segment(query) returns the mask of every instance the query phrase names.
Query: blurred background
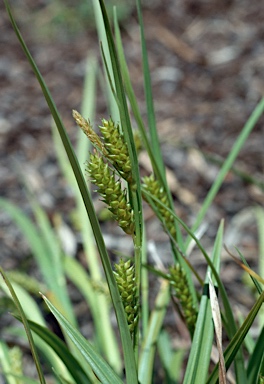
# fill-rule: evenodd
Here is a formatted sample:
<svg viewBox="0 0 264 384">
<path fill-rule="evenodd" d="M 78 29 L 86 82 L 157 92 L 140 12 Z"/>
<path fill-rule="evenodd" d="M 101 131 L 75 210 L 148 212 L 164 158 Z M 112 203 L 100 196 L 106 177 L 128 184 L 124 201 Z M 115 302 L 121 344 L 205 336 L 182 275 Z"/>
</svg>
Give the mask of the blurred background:
<svg viewBox="0 0 264 384">
<path fill-rule="evenodd" d="M 177 213 L 187 224 L 191 225 L 201 204 L 240 131 L 264 92 L 264 26 L 263 21 L 264 3 L 256 0 L 213 0 L 143 0 L 143 11 L 158 129 L 170 185 L 174 196 Z M 26 175 L 38 200 L 52 218 L 58 211 L 78 246 L 80 240 L 72 228 L 68 227 L 68 219 L 74 208 L 74 201 L 71 189 L 62 178 L 56 159 L 51 133 L 51 117 L 40 88 L 22 51 L 1 2 L 0 11 L 0 195 L 9 199 L 30 214 L 29 205 L 20 176 Z M 77 128 L 71 116 L 72 109 L 80 110 L 86 63 L 96 57 L 102 66 L 98 39 L 95 27 L 92 3 L 82 0 L 71 1 L 25 0 L 12 2 L 19 27 L 49 87 L 72 141 L 76 139 Z M 251 208 L 264 203 L 263 189 L 264 177 L 264 117 L 262 117 L 248 139 L 235 164 L 235 171 L 229 173 L 206 218 L 206 233 L 202 242 L 209 251 L 220 221 L 224 217 L 226 232 L 225 243 L 229 246 L 238 245 L 253 267 L 258 255 L 256 222 Z M 124 46 L 132 80 L 142 113 L 146 115 L 145 111 L 140 42 L 136 11 L 133 1 L 107 1 L 110 10 L 113 4 L 117 4 Z M 31 256 L 27 245 L 6 213 L 0 212 L 0 262 L 4 268 L 15 268 L 19 265 L 32 269 Z M 168 238 L 161 230 L 150 209 L 146 207 L 146 216 L 148 237 L 155 241 L 158 252 L 165 263 L 171 261 Z M 223 282 L 237 282 L 241 307 L 250 305 L 250 296 L 240 291 L 241 271 L 223 251 L 224 269 Z M 109 249 L 115 247 L 128 253 L 119 229 L 103 221 L 103 228 Z M 98 81 L 94 125 L 100 124 L 100 118 L 108 118 L 103 81 Z M 143 150 L 140 154 L 141 174 L 148 174 L 150 170 L 146 155 Z M 194 251 L 191 261 L 202 269 L 203 262 L 199 253 Z M 95 197 L 96 207 L 100 216 L 101 205 Z"/>
</svg>

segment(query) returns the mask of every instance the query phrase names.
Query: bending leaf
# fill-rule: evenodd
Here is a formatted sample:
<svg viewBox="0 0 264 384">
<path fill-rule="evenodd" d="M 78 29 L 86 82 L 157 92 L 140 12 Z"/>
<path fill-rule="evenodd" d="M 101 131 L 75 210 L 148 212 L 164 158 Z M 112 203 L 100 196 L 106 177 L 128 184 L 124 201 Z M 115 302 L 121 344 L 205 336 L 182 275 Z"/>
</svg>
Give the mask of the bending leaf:
<svg viewBox="0 0 264 384">
<path fill-rule="evenodd" d="M 122 384 L 122 381 L 107 363 L 95 350 L 93 346 L 81 335 L 79 331 L 70 324 L 65 318 L 52 304 L 44 295 L 43 298 L 49 308 L 61 326 L 65 331 L 76 347 L 80 352 L 98 378 L 102 383 L 109 384 Z"/>
</svg>

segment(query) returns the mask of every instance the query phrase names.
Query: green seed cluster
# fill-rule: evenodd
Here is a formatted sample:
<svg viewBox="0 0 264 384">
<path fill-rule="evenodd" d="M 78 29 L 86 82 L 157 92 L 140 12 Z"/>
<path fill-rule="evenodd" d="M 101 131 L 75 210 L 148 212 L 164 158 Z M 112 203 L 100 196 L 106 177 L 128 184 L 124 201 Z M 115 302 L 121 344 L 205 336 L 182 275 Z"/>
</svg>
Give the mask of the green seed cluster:
<svg viewBox="0 0 264 384">
<path fill-rule="evenodd" d="M 135 274 L 134 267 L 129 259 L 126 263 L 121 258 L 118 264 L 115 265 L 115 270 L 114 274 L 125 311 L 126 312 L 128 325 L 131 333 L 133 333 L 138 321 L 138 301 L 136 295 L 136 291 Z"/>
<path fill-rule="evenodd" d="M 126 190 L 122 190 L 121 184 L 120 180 L 116 180 L 115 175 L 110 169 L 109 165 L 103 161 L 102 157 L 97 153 L 91 154 L 87 169 L 90 175 L 91 180 L 94 184 L 98 186 L 98 193 L 103 197 L 103 201 L 108 205 L 108 209 L 113 213 L 115 219 L 126 234 L 134 235 L 135 227 L 133 213 L 130 205 L 127 201 L 127 194 Z"/>
<path fill-rule="evenodd" d="M 191 335 L 193 335 L 197 318 L 197 312 L 195 308 L 193 303 L 193 299 L 190 291 L 186 275 L 180 264 L 176 264 L 176 265 L 170 268 L 169 271 L 170 272 L 168 276 L 170 281 L 171 286 L 174 288 L 176 296 L 180 303 L 182 310 L 186 323 Z"/>
<path fill-rule="evenodd" d="M 111 119 L 107 120 L 103 119 L 102 122 L 103 125 L 99 127 L 103 136 L 105 148 L 106 148 L 108 152 L 106 156 L 111 162 L 123 178 L 130 183 L 132 180 L 131 168 L 131 164 L 130 160 L 127 146 L 124 140 L 123 134 L 121 133 L 119 125 L 114 123 Z"/>
<path fill-rule="evenodd" d="M 143 180 L 143 185 L 151 195 L 152 195 L 161 201 L 165 206 L 169 207 L 169 202 L 166 194 L 163 187 L 162 186 L 159 181 L 155 179 L 154 175 L 153 174 L 148 177 L 144 177 Z M 174 219 L 172 215 L 164 207 L 157 203 L 157 207 L 163 219 L 164 223 L 165 226 L 170 233 L 173 238 L 177 237 L 176 236 L 176 231 L 174 223 Z M 144 193 L 143 196 L 144 198 Z"/>
</svg>

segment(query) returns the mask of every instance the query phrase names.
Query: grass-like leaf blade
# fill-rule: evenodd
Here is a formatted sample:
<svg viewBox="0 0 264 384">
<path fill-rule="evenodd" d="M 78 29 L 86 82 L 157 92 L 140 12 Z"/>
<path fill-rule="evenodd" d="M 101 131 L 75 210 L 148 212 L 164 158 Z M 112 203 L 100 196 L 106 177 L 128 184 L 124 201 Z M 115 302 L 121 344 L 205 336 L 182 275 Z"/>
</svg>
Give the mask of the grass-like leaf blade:
<svg viewBox="0 0 264 384">
<path fill-rule="evenodd" d="M 166 312 L 168 303 L 170 298 L 169 291 L 169 281 L 162 280 L 159 292 L 155 301 L 155 305 L 152 311 L 150 316 L 146 335 L 143 341 L 142 348 L 139 361 L 139 382 L 147 384 L 152 382 L 153 370 L 154 364 L 154 360 L 156 349 L 157 343 L 161 330 Z"/>
<path fill-rule="evenodd" d="M 81 335 L 79 331 L 70 324 L 67 320 L 52 304 L 44 295 L 43 298 L 51 311 L 61 326 L 66 332 L 78 350 L 80 351 L 84 358 L 91 367 L 91 368 L 101 382 L 105 384 L 121 384 L 122 381 L 102 357 L 97 353 L 92 345 Z"/>
<path fill-rule="evenodd" d="M 2 276 L 6 285 L 7 285 L 9 291 L 15 304 L 19 314 L 21 317 L 27 336 L 32 354 L 39 378 L 41 384 L 46 384 L 46 383 L 42 370 L 40 363 L 38 354 L 35 345 L 30 329 L 29 324 L 19 300 L 10 282 L 2 268 L 0 266 L 0 273 Z"/>
<path fill-rule="evenodd" d="M 153 99 L 151 82 L 147 51 L 146 44 L 143 19 L 142 15 L 141 4 L 140 0 L 136 0 L 137 10 L 140 29 L 141 42 L 142 56 L 143 65 L 144 81 L 145 94 L 147 107 L 147 114 L 151 140 L 151 144 L 156 161 L 160 171 L 161 175 L 165 176 L 164 167 L 161 151 L 160 144 L 157 132 L 155 115 Z M 164 185 L 164 179 L 163 182 Z"/>
<path fill-rule="evenodd" d="M 210 299 L 207 294 L 207 289 L 209 281 L 210 268 L 208 268 L 204 286 L 204 293 L 202 296 L 192 344 L 183 384 L 197 384 L 204 383 L 207 377 L 213 340 L 213 326 Z M 222 247 L 223 227 L 223 222 L 220 223 L 212 255 L 212 262 L 217 272 L 219 272 L 221 251 Z"/>
<path fill-rule="evenodd" d="M 264 290 L 254 305 L 244 322 L 230 342 L 224 353 L 226 368 L 227 369 L 229 368 L 235 358 L 236 355 L 242 344 L 247 333 L 251 327 L 253 322 L 255 319 L 263 303 L 264 299 Z M 207 382 L 207 384 L 213 384 L 217 383 L 218 377 L 218 363 L 214 369 Z M 247 379 L 245 374 L 243 382 L 248 383 Z M 242 381 L 236 380 L 240 383 Z"/>
<path fill-rule="evenodd" d="M 231 168 L 236 158 L 242 147 L 246 141 L 250 133 L 263 113 L 264 109 L 264 96 L 259 102 L 255 108 L 242 129 L 233 146 L 222 166 L 204 201 L 193 226 L 192 229 L 194 231 L 198 228 L 204 217 L 221 186 L 228 172 Z M 189 237 L 186 244 L 190 241 Z"/>
<path fill-rule="evenodd" d="M 253 384 L 257 383 L 260 376 L 263 376 L 264 372 L 263 373 L 264 357 L 264 351 L 263 347 L 264 343 L 264 327 L 263 327 L 255 345 L 255 347 L 251 355 L 248 363 L 247 372 L 247 376 L 248 382 L 249 384 Z"/>
<path fill-rule="evenodd" d="M 92 382 L 87 376 L 85 372 L 82 367 L 77 360 L 68 349 L 64 342 L 57 336 L 46 328 L 32 321 L 28 321 L 31 330 L 35 333 L 52 348 L 59 357 L 63 362 L 72 376 L 76 382 L 76 384 L 87 384 Z"/>
<path fill-rule="evenodd" d="M 14 221 L 21 231 L 27 240 L 30 247 L 37 262 L 41 272 L 48 287 L 52 291 L 56 293 L 58 289 L 56 275 L 54 268 L 52 267 L 53 263 L 50 253 L 46 246 L 45 240 L 41 237 L 40 233 L 33 222 L 25 215 L 23 211 L 7 200 L 3 198 L 0 198 L 0 208 L 5 210 L 10 216 Z"/>
</svg>

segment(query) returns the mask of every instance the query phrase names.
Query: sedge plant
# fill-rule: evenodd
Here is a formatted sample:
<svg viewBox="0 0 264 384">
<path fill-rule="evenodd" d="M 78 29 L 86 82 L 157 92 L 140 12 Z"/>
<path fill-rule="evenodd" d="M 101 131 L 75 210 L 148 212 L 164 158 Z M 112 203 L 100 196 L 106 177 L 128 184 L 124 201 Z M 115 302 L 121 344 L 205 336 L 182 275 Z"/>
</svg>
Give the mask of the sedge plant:
<svg viewBox="0 0 264 384">
<path fill-rule="evenodd" d="M 175 213 L 173 201 L 166 179 L 163 159 L 157 132 L 142 13 L 140 1 L 136 1 L 141 39 L 144 85 L 148 118 L 148 130 L 142 117 L 133 89 L 123 49 L 116 13 L 114 17 L 114 33 L 111 28 L 103 0 L 93 1 L 100 36 L 104 36 L 101 48 L 106 80 L 109 86 L 108 96 L 112 117 L 103 117 L 98 133 L 91 123 L 94 112 L 94 89 L 97 75 L 96 64 L 91 65 L 92 71 L 87 74 L 82 111 L 73 110 L 73 117 L 80 130 L 76 150 L 71 144 L 55 104 L 45 82 L 17 26 L 8 2 L 4 0 L 12 25 L 24 52 L 38 80 L 54 121 L 52 131 L 58 159 L 65 178 L 74 190 L 76 205 L 75 219 L 82 235 L 87 269 L 76 260 L 65 253 L 47 216 L 32 194 L 26 180 L 24 180 L 35 218 L 36 225 L 17 207 L 5 199 L 0 200 L 1 209 L 5 209 L 20 228 L 27 239 L 43 279 L 41 283 L 18 271 L 12 273 L 1 270 L 1 309 L 9 307 L 17 320 L 23 323 L 25 331 L 18 327 L 9 328 L 5 332 L 28 340 L 39 379 L 24 377 L 20 351 L 9 346 L 3 338 L 0 343 L 0 361 L 2 372 L 7 383 L 47 383 L 39 355 L 44 356 L 55 383 L 109 383 L 147 384 L 155 381 L 155 357 L 159 355 L 159 364 L 163 371 L 164 383 L 176 383 L 182 380 L 185 384 L 226 382 L 226 371 L 234 364 L 235 383 L 260 383 L 264 374 L 262 345 L 264 333 L 261 328 L 258 341 L 246 341 L 247 335 L 263 303 L 264 294 L 258 280 L 262 280 L 247 267 L 255 285 L 258 297 L 246 318 L 237 326 L 229 299 L 221 279 L 220 271 L 224 224 L 220 222 L 212 253 L 208 254 L 196 232 L 201 224 L 227 173 L 231 168 L 239 152 L 264 110 L 264 98 L 260 101 L 243 128 L 206 197 L 191 229 Z M 116 264 L 112 265 L 90 195 L 90 182 L 94 185 L 116 223 L 134 243 L 133 257 L 120 257 Z M 143 199 L 150 205 L 168 236 L 171 246 L 172 259 L 169 268 L 148 265 L 146 256 L 147 240 L 145 235 L 142 204 Z M 174 348 L 163 324 L 169 303 L 173 303 L 186 325 L 190 340 L 189 351 Z M 88 306 L 93 319 L 94 335 L 89 341 L 81 334 L 74 308 L 70 298 L 66 279 L 70 280 L 79 290 Z M 42 298 L 62 329 L 63 340 L 49 330 L 44 317 L 33 298 L 40 290 Z M 139 171 L 137 150 L 134 138 L 137 133 L 151 160 L 153 173 L 141 180 Z M 207 264 L 206 276 L 199 276 L 192 266 L 189 250 L 191 240 L 195 242 Z M 149 275 L 154 275 L 159 284 L 153 307 L 149 304 Z M 218 348 L 219 363 L 209 372 L 212 348 Z M 222 326 L 228 338 L 228 344 L 223 353 L 221 336 Z M 113 309 L 117 322 L 117 329 L 112 325 L 110 313 Z M 258 214 L 259 228 L 263 227 L 263 211 Z M 222 301 L 221 308 L 214 293 L 217 288 Z M 136 122 L 136 133 L 132 130 L 131 114 Z M 247 363 L 243 349 L 245 344 L 249 358 Z M 129 114 L 127 99 L 132 107 Z M 13 370 L 14 358 L 18 369 Z M 194 284 L 195 279 L 199 282 L 199 288 Z M 243 255 L 238 252 L 245 266 Z M 213 340 L 216 333 L 216 347 Z"/>
</svg>

